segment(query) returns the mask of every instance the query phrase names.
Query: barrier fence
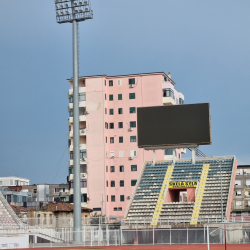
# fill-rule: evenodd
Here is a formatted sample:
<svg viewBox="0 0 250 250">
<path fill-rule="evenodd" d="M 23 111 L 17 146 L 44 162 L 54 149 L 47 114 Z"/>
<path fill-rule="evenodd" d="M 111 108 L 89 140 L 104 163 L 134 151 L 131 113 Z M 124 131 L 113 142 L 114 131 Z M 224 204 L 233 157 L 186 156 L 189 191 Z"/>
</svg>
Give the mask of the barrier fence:
<svg viewBox="0 0 250 250">
<path fill-rule="evenodd" d="M 212 244 L 238 244 L 246 244 L 250 247 L 250 223 L 227 223 L 225 224 L 209 224 L 202 227 L 163 228 L 131 229 L 116 228 L 115 226 L 85 226 L 81 232 L 82 238 L 82 242 L 79 246 L 109 246 L 132 245 L 178 245 L 201 244 L 207 244 L 208 250 Z M 3 233 L 0 232 L 0 249 L 3 248 L 1 244 L 5 239 L 9 239 L 13 236 L 17 237 L 18 235 L 24 239 L 26 234 L 28 241 L 27 243 L 29 248 L 44 247 L 59 247 L 76 246 L 73 244 L 74 238 L 74 231 L 70 228 L 57 228 L 56 230 L 52 229 L 31 228 L 24 232 L 10 231 Z M 4 248 L 8 248 L 7 243 L 3 243 Z M 18 241 L 14 244 L 19 244 Z"/>
<path fill-rule="evenodd" d="M 151 224 L 152 218 L 141 218 L 125 219 L 122 217 L 98 217 L 82 217 L 82 226 L 99 225 L 146 225 Z M 73 227 L 73 218 L 69 217 L 64 218 L 46 217 L 35 217 L 33 218 L 19 218 L 25 225 L 34 227 L 45 228 L 62 228 Z M 158 225 L 189 225 L 191 218 L 182 216 L 182 218 L 166 217 L 159 218 Z M 221 217 L 204 217 L 198 219 L 197 224 L 206 224 L 217 223 L 221 222 Z M 227 222 L 250 222 L 250 216 L 232 216 L 227 219 Z"/>
</svg>

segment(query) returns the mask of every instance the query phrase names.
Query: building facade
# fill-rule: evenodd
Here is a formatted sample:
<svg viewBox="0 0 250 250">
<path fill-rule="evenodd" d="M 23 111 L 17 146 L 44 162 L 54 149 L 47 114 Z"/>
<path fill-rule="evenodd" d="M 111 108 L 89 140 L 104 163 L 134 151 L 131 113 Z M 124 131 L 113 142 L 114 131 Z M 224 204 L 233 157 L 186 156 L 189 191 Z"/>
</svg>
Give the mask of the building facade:
<svg viewBox="0 0 250 250">
<path fill-rule="evenodd" d="M 168 75 L 162 73 L 154 73 L 116 76 L 109 76 L 103 75 L 99 76 L 79 77 L 79 99 L 80 141 L 80 159 L 82 206 L 90 208 L 95 212 L 99 212 L 107 216 L 124 216 L 126 209 L 140 173 L 143 163 L 147 160 L 152 160 L 153 156 L 152 151 L 146 151 L 137 147 L 137 107 L 184 104 L 184 95 L 175 89 L 175 84 L 171 78 L 170 72 Z M 69 100 L 69 121 L 68 119 L 69 131 L 68 139 L 69 145 L 69 152 L 70 156 L 68 181 L 70 186 L 70 202 L 73 202 L 73 176 L 74 172 L 73 167 L 73 79 L 69 79 L 70 84 L 70 88 L 68 96 Z M 156 150 L 156 159 L 173 159 L 173 150 Z M 176 153 L 177 158 L 181 158 L 181 154 L 186 152 L 184 149 L 176 149 Z"/>
<path fill-rule="evenodd" d="M 234 190 L 234 194 L 233 198 L 231 214 L 234 215 L 241 215 L 246 216 L 250 215 L 250 165 L 238 165 L 236 174 Z"/>
</svg>

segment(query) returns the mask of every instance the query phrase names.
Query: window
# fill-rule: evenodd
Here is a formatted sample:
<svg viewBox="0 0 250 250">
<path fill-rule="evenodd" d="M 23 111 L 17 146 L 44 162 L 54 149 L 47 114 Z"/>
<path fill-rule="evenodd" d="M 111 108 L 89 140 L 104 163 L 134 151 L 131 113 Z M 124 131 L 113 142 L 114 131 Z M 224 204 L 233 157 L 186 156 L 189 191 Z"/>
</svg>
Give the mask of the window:
<svg viewBox="0 0 250 250">
<path fill-rule="evenodd" d="M 113 109 L 109 109 L 109 114 L 111 115 L 115 114 L 114 113 Z"/>
<path fill-rule="evenodd" d="M 236 206 L 241 206 L 242 205 L 242 201 L 236 201 Z"/>
<path fill-rule="evenodd" d="M 87 158 L 86 155 L 86 150 L 80 150 L 80 158 Z"/>
<path fill-rule="evenodd" d="M 73 167 L 69 167 L 69 174 L 73 174 Z"/>
<path fill-rule="evenodd" d="M 87 186 L 87 179 L 81 179 L 81 188 L 86 188 Z"/>
<path fill-rule="evenodd" d="M 131 171 L 137 171 L 137 165 L 131 165 Z"/>
<path fill-rule="evenodd" d="M 68 142 L 68 147 L 72 146 L 71 145 L 71 139 L 69 139 Z"/>
<path fill-rule="evenodd" d="M 136 113 L 136 108 L 134 107 L 130 107 L 129 112 L 132 113 Z"/>
<path fill-rule="evenodd" d="M 120 168 L 120 172 L 124 172 L 124 166 L 122 165 L 118 168 Z"/>
<path fill-rule="evenodd" d="M 111 187 L 115 187 L 115 181 L 111 181 Z"/>
<path fill-rule="evenodd" d="M 120 187 L 124 187 L 124 180 L 120 180 Z"/>
<path fill-rule="evenodd" d="M 123 128 L 123 122 L 118 122 L 118 128 Z"/>
<path fill-rule="evenodd" d="M 105 101 L 106 99 L 106 93 L 105 95 Z"/>
<path fill-rule="evenodd" d="M 113 80 L 109 80 L 109 86 L 113 86 Z"/>
<path fill-rule="evenodd" d="M 136 136 L 130 136 L 130 142 L 136 142 Z"/>
<path fill-rule="evenodd" d="M 69 126 L 69 131 L 71 131 L 71 126 Z"/>
<path fill-rule="evenodd" d="M 50 225 L 54 224 L 53 223 L 52 213 L 51 215 L 50 213 L 49 217 Z"/>
<path fill-rule="evenodd" d="M 114 143 L 114 137 L 110 137 L 110 142 L 111 144 Z"/>
<path fill-rule="evenodd" d="M 106 185 L 108 188 L 108 181 L 106 181 Z"/>
<path fill-rule="evenodd" d="M 131 180 L 131 186 L 136 186 L 136 184 L 137 180 Z"/>
<path fill-rule="evenodd" d="M 165 149 L 164 152 L 165 155 L 173 155 L 173 149 Z"/>
<path fill-rule="evenodd" d="M 111 128 L 109 129 L 114 129 L 114 123 L 110 123 L 109 127 Z"/>
<path fill-rule="evenodd" d="M 86 101 L 86 97 L 85 93 L 79 93 L 79 102 L 84 101 Z"/>
<path fill-rule="evenodd" d="M 113 101 L 113 95 L 109 95 L 109 101 Z"/>
<path fill-rule="evenodd" d="M 108 172 L 108 166 L 106 166 L 106 172 Z"/>
<path fill-rule="evenodd" d="M 114 151 L 110 151 L 110 157 L 113 158 L 114 158 L 115 154 L 114 156 Z"/>
<path fill-rule="evenodd" d="M 129 78 L 129 85 L 135 85 L 135 78 L 131 78 L 130 80 Z"/>
<path fill-rule="evenodd" d="M 97 211 L 95 212 L 100 211 L 101 211 L 101 208 L 93 208 L 93 211 Z"/>
<path fill-rule="evenodd" d="M 181 98 L 179 98 L 179 104 L 184 104 L 184 100 Z"/>
<path fill-rule="evenodd" d="M 120 80 L 122 79 L 118 80 L 118 86 L 122 86 L 122 80 Z"/>
<path fill-rule="evenodd" d="M 106 137 L 106 144 L 107 142 L 107 135 Z"/>
<path fill-rule="evenodd" d="M 70 109 L 69 112 L 69 116 L 72 117 L 73 117 L 73 109 Z"/>
<path fill-rule="evenodd" d="M 163 89 L 163 97 L 170 97 L 174 99 L 175 99 L 174 92 L 172 89 Z"/>
<path fill-rule="evenodd" d="M 122 114 L 123 112 L 122 113 L 122 108 L 118 108 L 118 114 Z"/>
<path fill-rule="evenodd" d="M 105 114 L 107 114 L 107 108 L 105 108 Z"/>
<path fill-rule="evenodd" d="M 120 201 L 123 202 L 124 202 L 124 195 L 120 195 Z"/>
<path fill-rule="evenodd" d="M 137 151 L 135 150 L 131 150 L 130 153 L 130 157 L 136 157 L 137 155 Z"/>
<path fill-rule="evenodd" d="M 118 100 L 122 100 L 122 94 L 118 94 Z"/>
<path fill-rule="evenodd" d="M 241 196 L 241 191 L 236 191 L 236 196 Z"/>
<path fill-rule="evenodd" d="M 111 195 L 111 202 L 115 202 L 115 195 Z"/>
<path fill-rule="evenodd" d="M 81 202 L 87 202 L 87 194 L 81 194 Z"/>
<path fill-rule="evenodd" d="M 108 129 L 108 124 L 109 123 L 105 122 L 105 128 Z"/>
<path fill-rule="evenodd" d="M 108 194 L 107 196 L 107 203 L 108 201 Z"/>
<path fill-rule="evenodd" d="M 73 103 L 73 95 L 70 95 L 69 98 L 69 103 Z"/>
<path fill-rule="evenodd" d="M 122 211 L 122 207 L 120 207 L 119 206 L 118 211 Z"/>
<path fill-rule="evenodd" d="M 115 166 L 110 166 L 110 172 L 115 172 Z"/>
<path fill-rule="evenodd" d="M 36 194 L 37 193 L 37 189 L 33 189 L 33 193 Z"/>
<path fill-rule="evenodd" d="M 249 186 L 250 186 L 250 180 L 246 180 L 246 185 Z"/>
<path fill-rule="evenodd" d="M 59 188 L 55 188 L 54 191 L 54 193 L 59 193 L 60 189 Z"/>
<path fill-rule="evenodd" d="M 135 99 L 135 93 L 129 93 L 129 99 Z"/>
<path fill-rule="evenodd" d="M 114 207 L 114 211 L 117 211 L 117 207 Z"/>
<path fill-rule="evenodd" d="M 106 79 L 104 82 L 104 83 L 106 87 Z"/>
<path fill-rule="evenodd" d="M 237 185 L 241 186 L 241 180 L 235 180 L 235 185 Z"/>
<path fill-rule="evenodd" d="M 124 157 L 124 151 L 119 151 L 119 157 L 121 157 L 119 158 Z"/>
<path fill-rule="evenodd" d="M 119 137 L 119 143 L 123 143 L 123 137 Z"/>
<path fill-rule="evenodd" d="M 134 127 L 135 129 L 136 125 L 136 121 L 131 121 L 130 124 L 130 128 L 133 128 Z"/>
</svg>

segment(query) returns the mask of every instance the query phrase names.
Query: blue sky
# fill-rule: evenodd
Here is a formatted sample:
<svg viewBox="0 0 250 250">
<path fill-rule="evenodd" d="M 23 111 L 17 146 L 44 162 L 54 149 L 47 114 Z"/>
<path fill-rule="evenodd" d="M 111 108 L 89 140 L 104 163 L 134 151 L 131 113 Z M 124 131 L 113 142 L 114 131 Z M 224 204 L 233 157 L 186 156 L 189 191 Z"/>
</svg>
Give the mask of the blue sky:
<svg viewBox="0 0 250 250">
<path fill-rule="evenodd" d="M 250 70 L 250 32 L 249 28 L 250 18 L 249 12 L 250 2 L 246 0 L 237 1 L 227 0 L 216 1 L 180 0 L 157 0 L 153 1 L 145 0 L 91 0 L 95 19 L 80 23 L 80 75 L 106 74 L 111 75 L 152 72 L 171 72 L 172 78 L 176 83 L 176 89 L 185 95 L 185 103 L 211 102 L 212 146 L 201 146 L 200 149 L 207 155 L 219 156 L 224 155 L 236 155 L 239 164 L 250 164 L 249 147 L 249 128 L 250 118 L 249 114 Z M 0 141 L 0 176 L 18 176 L 28 178 L 34 183 L 65 183 L 68 170 L 67 134 L 68 130 L 67 94 L 69 85 L 66 79 L 72 77 L 72 24 L 56 24 L 54 0 L 19 0 L 5 1 L 1 0 L 0 5 L 0 71 L 1 81 L 0 102 L 1 106 Z"/>
</svg>

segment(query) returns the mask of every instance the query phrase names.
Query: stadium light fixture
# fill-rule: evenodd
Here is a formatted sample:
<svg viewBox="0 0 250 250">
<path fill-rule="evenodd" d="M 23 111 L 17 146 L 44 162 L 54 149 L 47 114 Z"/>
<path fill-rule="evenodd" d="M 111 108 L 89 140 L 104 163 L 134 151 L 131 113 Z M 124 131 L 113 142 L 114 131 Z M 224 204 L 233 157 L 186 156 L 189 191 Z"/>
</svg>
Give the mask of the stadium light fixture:
<svg viewBox="0 0 250 250">
<path fill-rule="evenodd" d="M 73 198 L 74 208 L 74 243 L 81 243 L 82 239 L 81 232 L 82 229 L 81 224 L 81 198 L 80 175 L 80 147 L 79 124 L 79 81 L 78 58 L 78 22 L 84 21 L 88 19 L 93 19 L 93 12 L 91 8 L 89 0 L 55 0 L 56 19 L 57 23 L 73 23 L 73 151 L 74 183 L 74 194 Z"/>
</svg>

